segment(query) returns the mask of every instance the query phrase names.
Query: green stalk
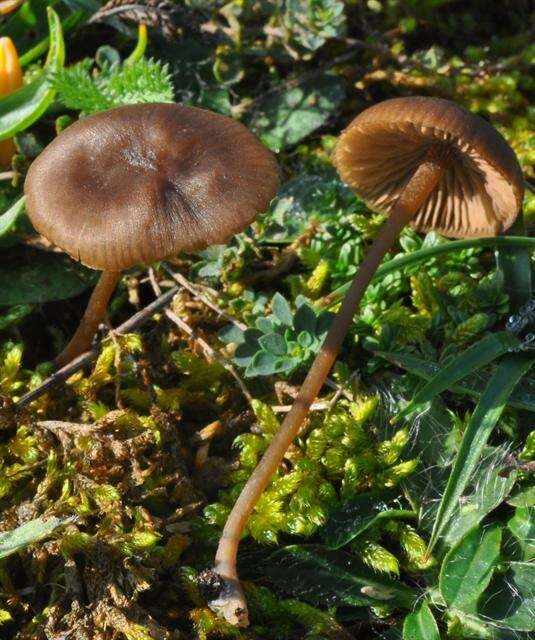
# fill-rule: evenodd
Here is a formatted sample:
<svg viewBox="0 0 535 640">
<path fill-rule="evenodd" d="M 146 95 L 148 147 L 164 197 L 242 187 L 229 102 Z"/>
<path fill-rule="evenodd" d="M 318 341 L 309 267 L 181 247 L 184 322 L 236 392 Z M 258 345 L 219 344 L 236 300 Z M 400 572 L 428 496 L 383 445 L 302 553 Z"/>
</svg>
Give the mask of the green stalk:
<svg viewBox="0 0 535 640">
<path fill-rule="evenodd" d="M 440 255 L 473 248 L 506 247 L 525 248 L 535 250 L 535 238 L 523 236 L 499 236 L 493 237 L 462 240 L 448 242 L 414 252 L 391 260 L 381 265 L 374 276 L 373 281 L 380 279 L 388 274 L 406 267 L 419 264 Z M 321 307 L 331 307 L 339 302 L 351 284 L 346 283 L 318 302 Z"/>
</svg>

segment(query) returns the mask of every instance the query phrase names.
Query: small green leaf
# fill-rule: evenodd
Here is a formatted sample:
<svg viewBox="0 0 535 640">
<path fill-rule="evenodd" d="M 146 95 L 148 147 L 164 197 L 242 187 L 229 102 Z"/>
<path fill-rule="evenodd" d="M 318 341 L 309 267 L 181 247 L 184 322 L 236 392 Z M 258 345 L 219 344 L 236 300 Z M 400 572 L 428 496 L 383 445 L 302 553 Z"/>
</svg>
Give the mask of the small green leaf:
<svg viewBox="0 0 535 640">
<path fill-rule="evenodd" d="M 285 355 L 287 351 L 286 341 L 285 341 L 284 337 L 277 333 L 270 333 L 263 336 L 258 340 L 260 344 L 264 350 L 272 354 L 279 356 Z"/>
<path fill-rule="evenodd" d="M 380 519 L 397 518 L 413 518 L 415 512 L 391 509 L 390 502 L 397 494 L 390 491 L 383 492 L 362 493 L 350 500 L 344 502 L 332 512 L 327 523 L 320 531 L 320 535 L 330 549 L 337 549 L 343 546 L 366 530 Z"/>
<path fill-rule="evenodd" d="M 24 210 L 25 201 L 24 196 L 16 201 L 7 211 L 0 215 L 0 237 L 4 235 L 10 231 L 18 218 Z"/>
<path fill-rule="evenodd" d="M 293 315 L 290 306 L 288 302 L 280 293 L 276 293 L 273 297 L 271 305 L 272 307 L 272 311 L 275 316 L 281 324 L 291 327 L 293 323 Z"/>
<path fill-rule="evenodd" d="M 52 517 L 46 519 L 38 518 L 28 522 L 11 531 L 4 532 L 0 532 L 0 559 L 12 554 L 23 548 L 48 536 L 60 526 L 70 520 L 63 518 Z"/>
<path fill-rule="evenodd" d="M 44 72 L 39 78 L 8 95 L 0 99 L 0 140 L 6 139 L 27 128 L 40 118 L 54 99 L 55 91 L 49 84 L 49 72 L 57 72 L 63 67 L 65 56 L 65 48 L 60 19 L 53 9 L 48 8 L 47 12 L 50 32 L 50 42 L 48 54 L 44 67 Z"/>
<path fill-rule="evenodd" d="M 297 342 L 301 348 L 306 349 L 311 346 L 313 342 L 313 338 L 310 333 L 306 332 L 307 331 L 304 331 L 300 332 L 297 338 Z"/>
<path fill-rule="evenodd" d="M 277 363 L 277 359 L 275 355 L 264 351 L 260 351 L 255 354 L 245 372 L 245 377 L 249 378 L 259 376 L 266 376 L 274 374 L 278 370 Z"/>
<path fill-rule="evenodd" d="M 303 331 L 311 334 L 315 334 L 317 322 L 317 317 L 313 310 L 306 304 L 302 304 L 297 310 L 293 321 L 293 325 L 296 331 L 299 332 Z"/>
<path fill-rule="evenodd" d="M 444 559 L 440 573 L 439 581 L 440 591 L 445 601 L 450 607 L 458 609 L 467 613 L 475 613 L 478 600 L 490 581 L 499 557 L 502 531 L 498 526 L 486 529 L 476 526 L 450 550 Z"/>
<path fill-rule="evenodd" d="M 411 606 L 417 596 L 417 592 L 397 581 L 376 573 L 361 562 L 357 557 L 342 551 L 330 551 L 315 545 L 293 545 L 285 548 L 272 555 L 266 565 L 266 573 L 280 588 L 294 596 L 325 607 L 344 606 L 362 606 L 385 603 Z"/>
<path fill-rule="evenodd" d="M 282 93 L 278 92 L 273 95 L 269 95 L 259 103 L 253 115 L 248 121 L 248 125 L 261 139 L 269 148 L 277 152 L 298 142 L 316 129 L 322 126 L 326 121 L 338 108 L 345 96 L 345 83 L 343 79 L 333 74 L 323 74 L 303 81 Z"/>
<path fill-rule="evenodd" d="M 423 601 L 419 608 L 405 617 L 403 628 L 403 640 L 440 640 L 440 636 L 436 621 L 426 601 Z"/>
</svg>

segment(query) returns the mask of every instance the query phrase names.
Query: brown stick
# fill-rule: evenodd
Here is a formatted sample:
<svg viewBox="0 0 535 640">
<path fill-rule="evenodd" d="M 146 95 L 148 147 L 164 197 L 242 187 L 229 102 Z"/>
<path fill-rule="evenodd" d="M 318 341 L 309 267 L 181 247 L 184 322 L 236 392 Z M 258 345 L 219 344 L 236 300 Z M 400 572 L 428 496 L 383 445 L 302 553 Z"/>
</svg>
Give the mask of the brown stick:
<svg viewBox="0 0 535 640">
<path fill-rule="evenodd" d="M 311 367 L 292 407 L 259 463 L 242 490 L 226 522 L 216 555 L 214 571 L 223 579 L 223 588 L 217 600 L 208 603 L 216 612 L 233 625 L 248 626 L 248 617 L 246 601 L 240 585 L 236 567 L 238 547 L 242 531 L 259 498 L 282 461 L 286 451 L 300 429 L 336 358 L 366 289 L 386 253 L 398 238 L 400 233 L 435 187 L 443 174 L 443 161 L 430 159 L 423 162 L 415 172 L 399 198 L 395 207 L 366 256 L 345 297 L 341 307 L 331 326 L 321 349 Z"/>
<path fill-rule="evenodd" d="M 110 298 L 118 282 L 121 272 L 109 271 L 103 271 L 98 282 L 93 291 L 84 314 L 75 333 L 69 343 L 56 359 L 56 366 L 62 367 L 86 351 L 90 349 L 94 337 L 99 325 L 104 318 Z"/>
</svg>

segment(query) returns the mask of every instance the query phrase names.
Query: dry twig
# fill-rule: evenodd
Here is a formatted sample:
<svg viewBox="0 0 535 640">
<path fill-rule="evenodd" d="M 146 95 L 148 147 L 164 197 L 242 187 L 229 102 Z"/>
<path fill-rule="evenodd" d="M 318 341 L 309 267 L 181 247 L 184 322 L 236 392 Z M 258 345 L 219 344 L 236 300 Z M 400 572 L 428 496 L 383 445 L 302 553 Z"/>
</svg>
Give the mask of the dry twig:
<svg viewBox="0 0 535 640">
<path fill-rule="evenodd" d="M 96 345 L 92 350 L 83 354 L 55 372 L 40 385 L 34 389 L 21 396 L 15 406 L 20 407 L 25 406 L 45 393 L 58 384 L 66 380 L 85 366 L 91 363 L 97 358 L 100 345 Z M 136 329 L 146 323 L 152 316 L 156 312 L 160 310 L 171 302 L 179 289 L 176 287 L 161 295 L 155 300 L 115 329 L 116 333 L 128 333 Z"/>
</svg>

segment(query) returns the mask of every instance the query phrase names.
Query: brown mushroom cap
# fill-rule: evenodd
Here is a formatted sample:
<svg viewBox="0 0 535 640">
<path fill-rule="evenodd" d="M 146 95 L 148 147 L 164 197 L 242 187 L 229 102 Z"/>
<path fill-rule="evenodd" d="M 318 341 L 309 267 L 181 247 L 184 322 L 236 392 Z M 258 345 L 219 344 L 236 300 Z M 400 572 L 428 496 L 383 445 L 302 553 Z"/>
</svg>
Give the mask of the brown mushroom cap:
<svg viewBox="0 0 535 640">
<path fill-rule="evenodd" d="M 449 237 L 467 237 L 495 235 L 511 226 L 521 207 L 524 186 L 522 173 L 514 153 L 505 140 L 489 123 L 456 104 L 443 99 L 424 97 L 408 97 L 387 100 L 367 109 L 357 116 L 342 133 L 336 147 L 334 161 L 341 178 L 374 210 L 389 214 L 411 176 L 427 154 L 443 154 L 447 159 L 447 166 L 440 182 L 417 212 L 411 224 L 419 231 L 435 230 Z"/>
<path fill-rule="evenodd" d="M 57 137 L 31 165 L 25 184 L 26 205 L 30 218 L 38 231 L 74 258 L 95 269 L 120 270 L 142 263 L 148 264 L 181 251 L 190 251 L 223 242 L 252 222 L 259 212 L 266 209 L 278 186 L 278 168 L 274 156 L 241 124 L 227 117 L 197 108 L 174 104 L 142 104 L 122 107 L 95 114 L 70 126 Z"/>
</svg>

